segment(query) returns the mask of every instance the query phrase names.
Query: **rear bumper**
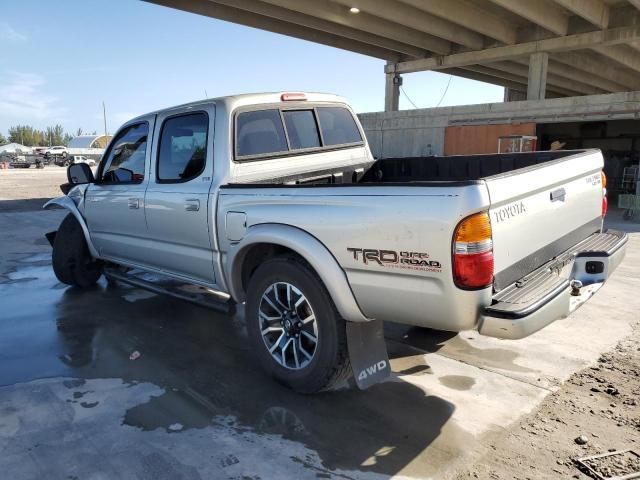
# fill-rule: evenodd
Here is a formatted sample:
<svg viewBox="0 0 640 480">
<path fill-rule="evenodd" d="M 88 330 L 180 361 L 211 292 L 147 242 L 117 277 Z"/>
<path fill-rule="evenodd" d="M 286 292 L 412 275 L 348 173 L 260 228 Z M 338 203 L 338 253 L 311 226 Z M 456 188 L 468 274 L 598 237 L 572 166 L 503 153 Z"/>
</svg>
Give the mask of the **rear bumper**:
<svg viewBox="0 0 640 480">
<path fill-rule="evenodd" d="M 558 319 L 566 317 L 591 298 L 624 259 L 628 237 L 625 233 L 610 230 L 606 232 L 595 234 L 573 247 L 514 284 L 495 295 L 491 306 L 486 308 L 480 318 L 478 329 L 480 334 L 503 339 L 519 339 L 532 334 Z M 577 291 L 572 292 L 570 284 L 571 280 L 579 280 L 583 286 Z"/>
</svg>

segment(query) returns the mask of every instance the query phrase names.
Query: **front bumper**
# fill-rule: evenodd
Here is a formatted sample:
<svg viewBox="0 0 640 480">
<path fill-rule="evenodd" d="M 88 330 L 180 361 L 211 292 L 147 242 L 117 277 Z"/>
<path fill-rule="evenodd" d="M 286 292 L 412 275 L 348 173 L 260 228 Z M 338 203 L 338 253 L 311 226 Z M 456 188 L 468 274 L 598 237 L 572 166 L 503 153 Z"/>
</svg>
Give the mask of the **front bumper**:
<svg viewBox="0 0 640 480">
<path fill-rule="evenodd" d="M 591 298 L 618 266 L 624 258 L 628 238 L 626 233 L 610 230 L 602 233 L 596 233 L 584 240 L 514 284 L 495 295 L 491 306 L 486 307 L 480 319 L 478 329 L 480 334 L 503 339 L 519 339 L 532 334 L 558 319 L 566 317 Z M 581 289 L 572 291 L 570 284 L 572 280 L 579 280 L 582 284 Z"/>
</svg>

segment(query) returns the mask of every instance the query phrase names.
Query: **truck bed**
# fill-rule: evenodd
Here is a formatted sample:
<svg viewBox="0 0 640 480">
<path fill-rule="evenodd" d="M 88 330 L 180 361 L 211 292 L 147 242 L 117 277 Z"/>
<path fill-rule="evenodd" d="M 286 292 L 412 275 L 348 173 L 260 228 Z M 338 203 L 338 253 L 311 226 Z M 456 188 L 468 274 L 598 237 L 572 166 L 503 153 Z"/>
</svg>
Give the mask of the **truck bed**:
<svg viewBox="0 0 640 480">
<path fill-rule="evenodd" d="M 585 151 L 549 151 L 509 154 L 489 154 L 475 155 L 387 158 L 349 166 L 345 168 L 314 170 L 286 177 L 270 178 L 253 182 L 233 183 L 227 186 L 290 186 L 315 186 L 364 185 L 371 186 L 375 184 L 417 184 L 432 183 L 432 186 L 458 184 L 472 184 L 480 180 L 526 169 L 534 168 L 538 165 L 559 161 L 571 156 L 582 154 Z"/>
<path fill-rule="evenodd" d="M 378 188 L 392 188 L 384 193 L 388 200 L 395 195 L 438 195 L 437 190 L 450 198 L 468 196 L 470 188 L 487 195 L 487 205 L 471 203 L 474 208 L 488 210 L 492 223 L 495 264 L 494 291 L 500 291 L 534 270 L 563 251 L 601 229 L 602 222 L 601 215 L 602 189 L 600 184 L 601 154 L 598 150 L 581 150 L 437 157 L 389 158 L 366 163 L 356 163 L 333 170 L 310 171 L 290 177 L 224 186 L 249 188 L 262 187 L 273 188 L 268 194 L 289 195 L 280 189 L 292 189 L 290 202 L 300 195 L 318 197 L 319 201 L 326 202 L 335 195 L 347 196 L 356 194 L 335 187 L 359 187 L 357 195 L 371 200 L 378 195 Z M 449 211 L 444 238 L 447 248 L 454 228 L 461 217 L 474 211 Z M 421 199 L 425 214 L 419 215 L 423 222 L 431 223 L 438 214 L 431 209 L 436 208 L 429 200 Z M 420 192 L 407 193 L 406 188 L 421 187 Z M 315 190 L 301 193 L 300 187 Z"/>
<path fill-rule="evenodd" d="M 428 157 L 387 158 L 375 161 L 369 168 L 359 183 L 453 182 L 478 180 L 508 173 L 517 170 L 530 168 L 540 164 L 560 160 L 566 157 L 582 153 L 584 151 L 550 151 L 540 152 L 505 154 L 466 155 L 442 157 L 432 156 Z"/>
</svg>

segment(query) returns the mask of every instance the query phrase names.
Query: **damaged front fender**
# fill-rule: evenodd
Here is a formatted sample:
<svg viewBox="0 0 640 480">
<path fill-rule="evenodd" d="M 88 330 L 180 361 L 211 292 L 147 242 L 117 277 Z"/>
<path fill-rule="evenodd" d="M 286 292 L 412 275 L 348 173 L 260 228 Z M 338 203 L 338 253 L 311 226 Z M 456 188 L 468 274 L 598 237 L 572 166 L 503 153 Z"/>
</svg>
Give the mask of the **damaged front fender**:
<svg viewBox="0 0 640 480">
<path fill-rule="evenodd" d="M 61 196 L 53 199 L 47 202 L 43 207 L 44 210 L 59 208 L 67 209 L 74 216 L 81 226 L 91 257 L 98 258 L 99 256 L 98 252 L 91 240 L 88 228 L 85 220 L 74 201 L 67 196 Z M 52 239 L 50 237 L 52 232 L 46 235 L 50 243 L 52 243 Z"/>
</svg>

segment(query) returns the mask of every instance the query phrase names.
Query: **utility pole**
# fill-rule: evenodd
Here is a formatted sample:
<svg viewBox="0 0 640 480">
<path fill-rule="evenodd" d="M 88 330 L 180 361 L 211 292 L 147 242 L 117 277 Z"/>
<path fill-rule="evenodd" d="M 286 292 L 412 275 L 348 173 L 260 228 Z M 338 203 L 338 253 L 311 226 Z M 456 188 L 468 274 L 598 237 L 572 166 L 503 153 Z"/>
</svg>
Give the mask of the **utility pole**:
<svg viewBox="0 0 640 480">
<path fill-rule="evenodd" d="M 102 104 L 103 106 L 103 110 L 104 128 L 104 133 L 106 137 L 108 134 L 107 128 L 106 111 L 105 103 L 103 100 Z"/>
</svg>

